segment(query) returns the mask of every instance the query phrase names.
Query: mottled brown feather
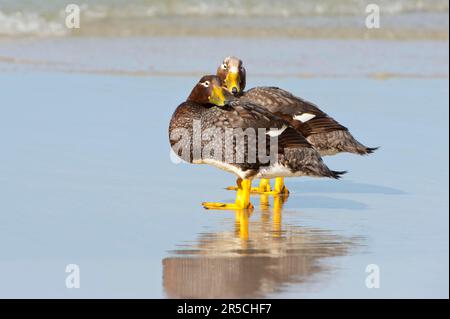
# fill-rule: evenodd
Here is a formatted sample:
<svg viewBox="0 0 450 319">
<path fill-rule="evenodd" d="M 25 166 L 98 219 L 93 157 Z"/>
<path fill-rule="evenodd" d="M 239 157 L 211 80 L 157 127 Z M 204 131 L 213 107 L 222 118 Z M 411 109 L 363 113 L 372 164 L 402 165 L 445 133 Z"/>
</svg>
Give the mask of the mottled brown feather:
<svg viewBox="0 0 450 319">
<path fill-rule="evenodd" d="M 289 92 L 277 87 L 257 87 L 247 91 L 242 95 L 241 99 L 247 100 L 261 105 L 270 112 L 280 117 L 289 122 L 292 126 L 298 130 L 306 137 L 310 135 L 339 130 L 343 130 L 347 131 L 348 129 L 329 116 L 312 103 L 295 96 Z M 302 114 L 304 113 L 315 114 L 314 118 L 304 123 L 298 120 L 292 119 L 296 115 Z"/>
</svg>

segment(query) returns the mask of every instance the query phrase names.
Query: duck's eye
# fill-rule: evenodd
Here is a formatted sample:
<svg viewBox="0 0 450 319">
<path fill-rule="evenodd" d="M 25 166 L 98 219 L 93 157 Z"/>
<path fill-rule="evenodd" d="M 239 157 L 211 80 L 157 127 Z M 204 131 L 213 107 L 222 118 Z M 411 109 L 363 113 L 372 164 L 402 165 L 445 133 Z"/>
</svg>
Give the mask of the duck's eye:
<svg viewBox="0 0 450 319">
<path fill-rule="evenodd" d="M 200 84 L 203 85 L 205 87 L 209 87 L 210 83 L 209 81 L 206 81 Z"/>
<path fill-rule="evenodd" d="M 226 70 L 227 69 L 227 65 L 224 63 L 225 64 L 221 64 L 223 65 L 221 66 L 223 70 Z"/>
</svg>

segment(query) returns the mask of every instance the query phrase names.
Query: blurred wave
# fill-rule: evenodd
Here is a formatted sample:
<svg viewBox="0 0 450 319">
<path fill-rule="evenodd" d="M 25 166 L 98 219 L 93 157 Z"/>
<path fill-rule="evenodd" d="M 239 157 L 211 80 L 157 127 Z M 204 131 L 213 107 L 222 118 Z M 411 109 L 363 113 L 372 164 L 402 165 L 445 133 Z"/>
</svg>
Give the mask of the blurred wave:
<svg viewBox="0 0 450 319">
<path fill-rule="evenodd" d="M 341 37 L 352 33 L 355 26 L 363 26 L 366 5 L 374 1 L 366 0 L 340 0 L 336 1 L 316 0 L 284 0 L 275 2 L 268 0 L 223 0 L 219 1 L 205 0 L 137 0 L 133 1 L 119 0 L 103 0 L 76 2 L 80 6 L 82 14 L 82 28 L 78 30 L 67 30 L 64 25 L 65 14 L 64 10 L 68 2 L 64 0 L 45 1 L 41 0 L 0 0 L 0 36 L 55 36 L 78 35 L 116 35 L 127 36 L 131 35 L 178 34 L 190 34 L 211 35 L 227 27 L 239 32 L 261 35 L 278 34 L 308 36 L 308 31 L 329 28 L 329 32 L 324 34 Z M 426 28 L 436 29 L 448 28 L 448 18 L 449 2 L 445 0 L 381 0 L 376 2 L 380 5 L 382 14 L 391 17 L 386 26 L 394 26 L 404 29 L 424 29 L 424 20 Z M 391 19 L 406 15 L 414 18 Z M 344 28 L 336 33 L 335 29 L 340 26 Z"/>
<path fill-rule="evenodd" d="M 0 11 L 0 35 L 13 35 L 32 34 L 45 36 L 50 35 L 64 35 L 68 33 L 68 29 L 64 28 L 62 24 L 57 21 L 49 20 L 46 19 L 37 13 L 27 13 L 17 12 L 6 14 Z"/>
</svg>

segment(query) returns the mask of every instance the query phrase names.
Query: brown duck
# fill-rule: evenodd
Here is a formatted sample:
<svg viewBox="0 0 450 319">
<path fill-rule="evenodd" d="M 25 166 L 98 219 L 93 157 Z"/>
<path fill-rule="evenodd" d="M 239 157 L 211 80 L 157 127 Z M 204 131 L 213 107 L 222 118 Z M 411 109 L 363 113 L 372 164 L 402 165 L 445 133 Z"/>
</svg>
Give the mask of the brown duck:
<svg viewBox="0 0 450 319">
<path fill-rule="evenodd" d="M 355 139 L 347 128 L 321 110 L 314 104 L 298 97 L 285 90 L 275 87 L 256 87 L 244 92 L 246 81 L 246 71 L 241 60 L 236 57 L 226 57 L 217 70 L 217 75 L 221 80 L 224 87 L 242 101 L 256 104 L 273 114 L 285 120 L 308 140 L 319 152 L 323 156 L 330 155 L 334 155 L 341 152 L 345 152 L 364 155 L 374 152 L 377 148 L 366 147 Z M 284 194 L 288 192 L 284 186 L 284 182 L 282 177 L 276 179 L 274 191 L 270 191 L 270 184 L 268 179 L 262 179 L 260 183 L 260 187 L 251 191 L 262 193 L 260 192 L 280 193 L 280 188 Z M 235 189 L 231 187 L 228 189 Z"/>
<path fill-rule="evenodd" d="M 203 207 L 210 209 L 247 209 L 252 207 L 250 201 L 251 181 L 256 178 L 268 178 L 294 176 L 305 176 L 339 178 L 344 172 L 332 171 L 323 162 L 318 151 L 296 130 L 286 121 L 269 112 L 256 104 L 246 100 L 236 98 L 221 86 L 221 79 L 213 74 L 201 78 L 195 86 L 186 101 L 179 105 L 173 114 L 169 126 L 169 138 L 172 149 L 177 155 L 187 162 L 197 164 L 209 164 L 237 175 L 237 193 L 235 203 L 229 204 L 204 202 Z M 245 132 L 246 137 L 242 139 L 245 143 L 238 143 L 237 135 L 231 135 L 226 132 Z M 256 144 L 252 145 L 251 132 L 258 132 L 254 134 Z"/>
</svg>

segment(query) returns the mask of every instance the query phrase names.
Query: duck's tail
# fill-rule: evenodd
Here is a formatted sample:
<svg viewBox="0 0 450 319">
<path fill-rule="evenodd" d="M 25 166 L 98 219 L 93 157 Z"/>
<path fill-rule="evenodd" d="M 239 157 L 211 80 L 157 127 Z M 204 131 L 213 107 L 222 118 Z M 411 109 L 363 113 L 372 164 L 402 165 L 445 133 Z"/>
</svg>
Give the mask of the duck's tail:
<svg viewBox="0 0 450 319">
<path fill-rule="evenodd" d="M 285 149 L 285 158 L 289 163 L 291 167 L 294 171 L 299 171 L 304 173 L 305 175 L 317 177 L 327 177 L 337 179 L 341 178 L 342 175 L 346 173 L 346 171 L 335 171 L 330 169 L 324 162 L 317 150 L 313 148 L 304 148 L 302 149 Z"/>
<path fill-rule="evenodd" d="M 336 131 L 314 134 L 308 137 L 308 140 L 323 155 L 332 155 L 343 152 L 351 153 L 361 155 L 366 155 L 371 154 L 380 147 L 368 147 L 364 145 L 354 138 L 350 132 L 345 130 L 336 130 Z"/>
<path fill-rule="evenodd" d="M 365 149 L 365 153 L 361 155 L 369 154 L 373 154 L 372 153 L 379 149 L 379 147 L 375 147 L 371 148 L 372 147 L 366 147 Z"/>
<path fill-rule="evenodd" d="M 331 173 L 329 177 L 336 179 L 339 179 L 343 177 L 341 176 L 347 173 L 347 171 L 338 171 L 330 170 L 330 174 Z"/>
</svg>

